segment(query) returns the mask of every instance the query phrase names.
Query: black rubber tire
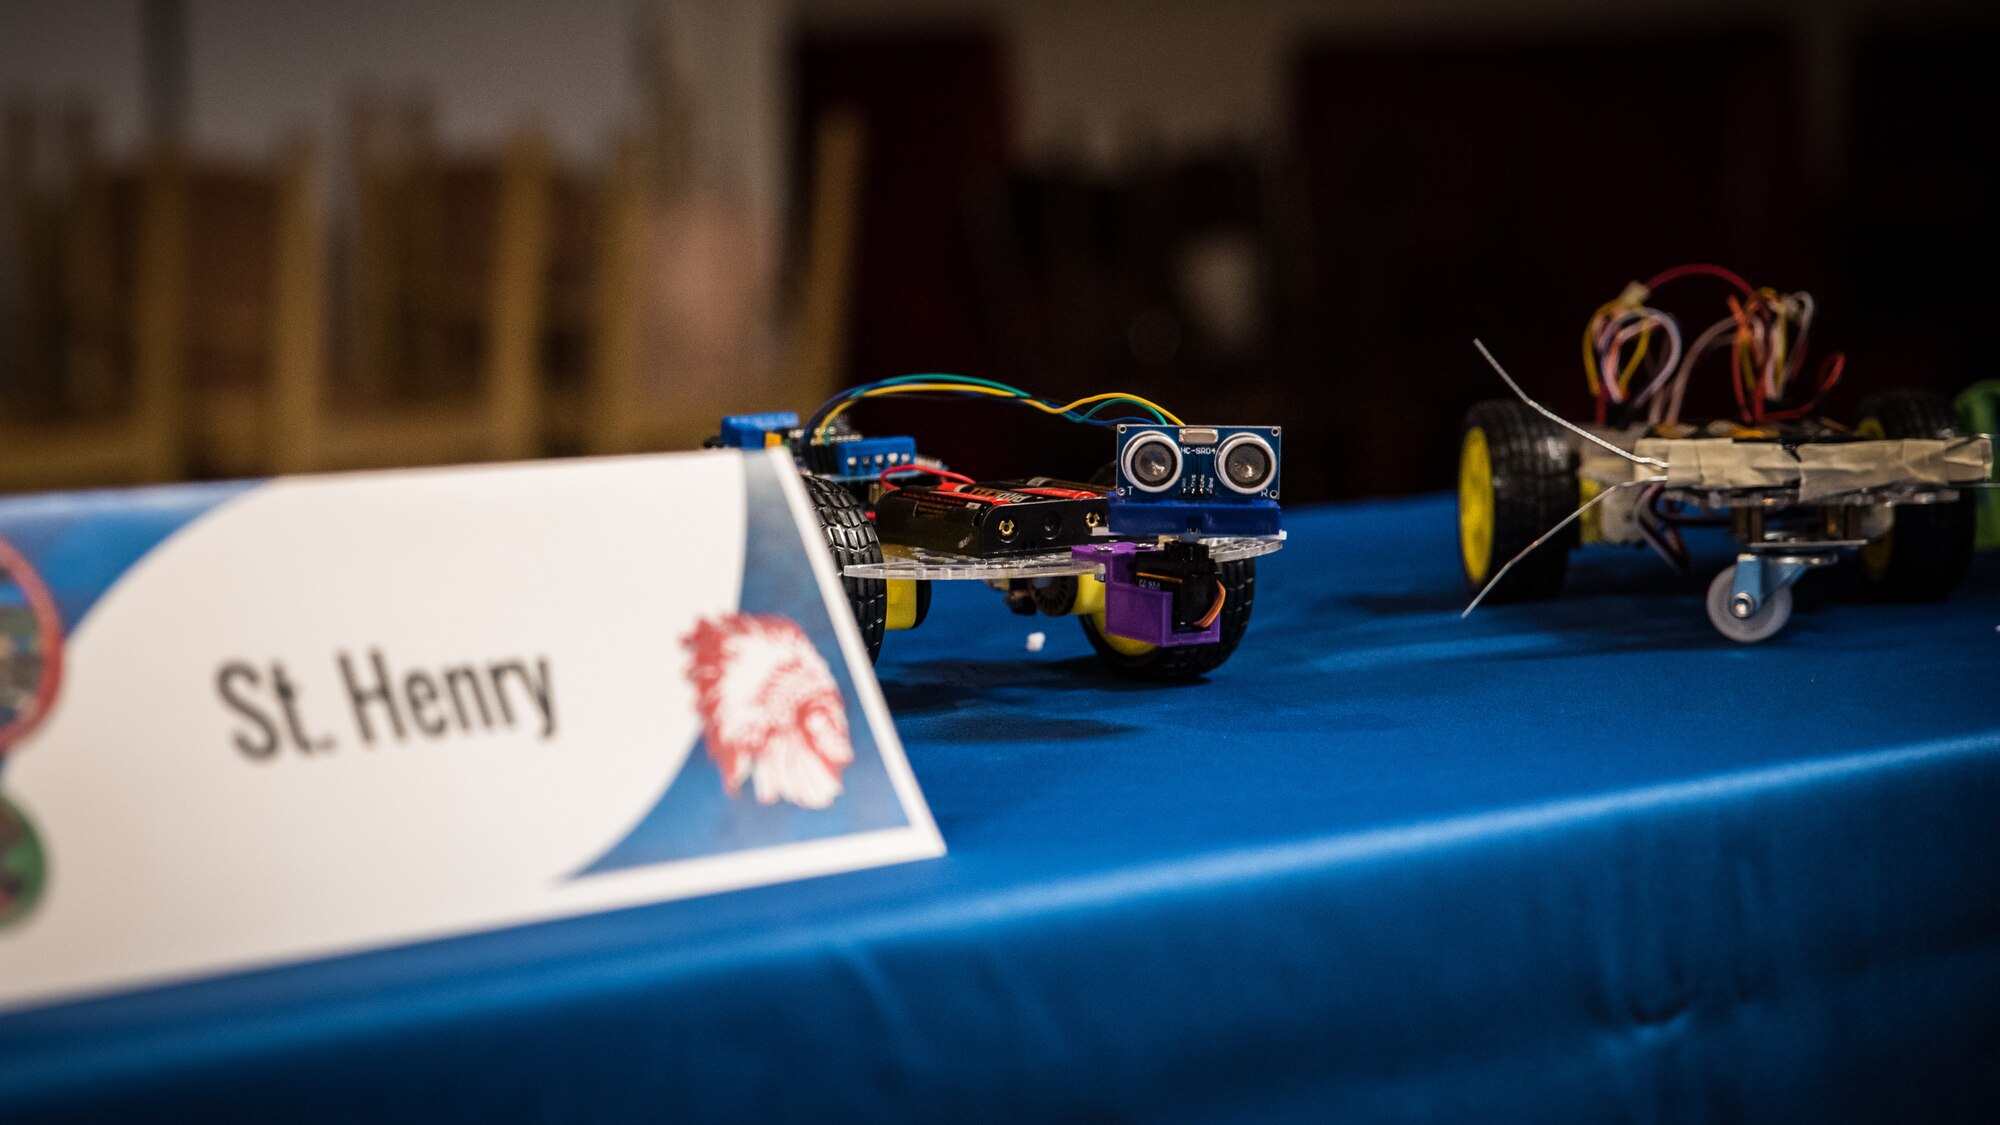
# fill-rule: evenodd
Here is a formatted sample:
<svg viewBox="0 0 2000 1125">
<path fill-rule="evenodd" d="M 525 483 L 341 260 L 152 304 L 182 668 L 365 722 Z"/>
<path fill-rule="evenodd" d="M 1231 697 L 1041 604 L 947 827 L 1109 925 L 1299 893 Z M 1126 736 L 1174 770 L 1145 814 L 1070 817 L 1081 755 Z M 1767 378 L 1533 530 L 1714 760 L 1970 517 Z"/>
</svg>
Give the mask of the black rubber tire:
<svg viewBox="0 0 2000 1125">
<path fill-rule="evenodd" d="M 1139 655 L 1122 653 L 1113 648 L 1098 631 L 1090 615 L 1077 618 L 1103 664 L 1122 675 L 1156 681 L 1193 681 L 1213 671 L 1227 661 L 1238 646 L 1249 624 L 1255 597 L 1255 559 L 1243 559 L 1219 564 L 1217 573 L 1225 592 L 1218 641 L 1207 644 L 1153 648 Z"/>
<path fill-rule="evenodd" d="M 809 474 L 801 477 L 820 520 L 825 542 L 838 571 L 850 565 L 881 562 L 883 558 L 879 537 L 860 502 L 843 487 Z M 881 579 L 842 576 L 840 580 L 872 663 L 879 654 L 885 630 L 887 606 L 887 584 Z"/>
<path fill-rule="evenodd" d="M 1873 593 L 1888 600 L 1906 602 L 1943 600 L 1964 580 L 1974 553 L 1977 529 L 1977 509 L 1970 491 L 1961 491 L 1960 499 L 1948 503 L 1896 506 L 1886 566 L 1862 565 L 1863 580 Z M 1963 436 L 1952 404 L 1945 397 L 1928 391 L 1898 390 L 1877 395 L 1863 402 L 1861 417 L 1879 422 L 1885 438 L 1954 438 Z"/>
<path fill-rule="evenodd" d="M 1467 412 L 1460 436 L 1478 426 L 1485 434 L 1492 469 L 1493 535 L 1487 574 L 1475 579 L 1460 557 L 1468 591 L 1476 594 L 1495 571 L 1568 516 L 1581 503 L 1576 458 L 1566 431 L 1517 400 L 1491 400 L 1476 404 Z M 1514 566 L 1485 599 L 1490 603 L 1548 599 L 1560 594 L 1566 575 L 1568 553 L 1578 544 L 1578 527 L 1574 522 Z"/>
</svg>

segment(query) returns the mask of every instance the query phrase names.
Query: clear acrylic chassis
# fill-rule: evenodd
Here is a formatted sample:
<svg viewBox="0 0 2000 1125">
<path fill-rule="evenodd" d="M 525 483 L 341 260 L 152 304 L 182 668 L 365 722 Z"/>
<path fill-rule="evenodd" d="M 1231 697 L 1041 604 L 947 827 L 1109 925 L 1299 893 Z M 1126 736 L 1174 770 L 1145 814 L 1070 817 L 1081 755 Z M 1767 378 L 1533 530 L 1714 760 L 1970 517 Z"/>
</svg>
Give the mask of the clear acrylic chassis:
<svg viewBox="0 0 2000 1125">
<path fill-rule="evenodd" d="M 1102 574 L 1103 566 L 1077 560 L 1069 548 L 996 559 L 985 559 L 927 551 L 911 547 L 883 545 L 884 562 L 849 565 L 841 572 L 848 577 L 928 580 L 969 580 L 986 581 Z M 1275 537 L 1247 537 L 1200 539 L 1217 563 L 1258 557 L 1277 551 L 1283 544 L 1283 532 Z"/>
</svg>

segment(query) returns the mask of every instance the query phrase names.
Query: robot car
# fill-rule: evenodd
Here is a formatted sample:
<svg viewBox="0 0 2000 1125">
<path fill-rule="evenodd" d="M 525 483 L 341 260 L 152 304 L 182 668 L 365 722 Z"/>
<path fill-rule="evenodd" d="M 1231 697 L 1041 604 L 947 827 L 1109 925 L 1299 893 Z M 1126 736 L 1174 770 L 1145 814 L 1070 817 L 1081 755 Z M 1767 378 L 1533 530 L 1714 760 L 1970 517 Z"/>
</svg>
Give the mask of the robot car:
<svg viewBox="0 0 2000 1125">
<path fill-rule="evenodd" d="M 1889 600 L 1942 599 L 1963 580 L 1973 551 L 1976 516 L 1972 495 L 1993 467 L 1990 438 L 1962 433 L 1949 400 L 1924 391 L 1898 390 L 1871 397 L 1851 426 L 1816 414 L 1819 400 L 1841 378 L 1845 356 L 1829 355 L 1810 394 L 1797 394 L 1814 308 L 1810 295 L 1753 288 L 1730 270 L 1692 264 L 1667 271 L 1602 306 L 1586 328 L 1582 355 L 1598 408 L 1592 425 L 1567 422 L 1528 398 L 1481 344 L 1478 348 L 1518 398 L 1477 403 L 1467 414 L 1460 447 L 1458 524 L 1463 571 L 1474 602 L 1549 598 L 1561 592 L 1569 551 L 1580 544 L 1645 544 L 1679 570 L 1690 564 L 1681 530 L 1706 524 L 1730 528 L 1740 547 L 1735 559 L 1708 586 L 1706 609 L 1715 628 L 1731 640 L 1757 643 L 1778 633 L 1790 617 L 1793 585 L 1803 574 L 1855 554 L 1865 585 Z M 1679 278 L 1703 276 L 1729 284 L 1728 312 L 1685 346 L 1672 316 L 1646 304 L 1654 290 Z M 1682 420 L 1681 407 L 1691 371 L 1709 352 L 1726 352 L 1739 417 L 1697 424 Z"/>
<path fill-rule="evenodd" d="M 1134 395 L 1099 395 L 1061 406 L 1003 384 L 954 376 L 910 376 L 852 388 L 831 400 L 803 422 L 792 412 L 727 417 L 707 445 L 743 449 L 784 446 L 793 453 L 871 659 L 878 655 L 885 633 L 918 627 L 927 618 L 933 581 L 981 581 L 1001 592 L 1013 613 L 1075 617 L 1101 661 L 1118 674 L 1153 680 L 1193 680 L 1219 668 L 1237 648 L 1249 622 L 1255 591 L 1255 560 L 1283 543 L 1279 505 L 1281 430 L 1275 426 L 1191 425 Z M 993 395 L 1077 422 L 1105 427 L 1115 435 L 1114 460 L 1088 483 L 1038 476 L 982 481 L 951 471 L 941 460 L 921 455 L 912 436 L 865 436 L 845 424 L 850 405 L 884 395 L 946 396 Z M 1115 406 L 1134 413 L 1103 417 Z"/>
</svg>

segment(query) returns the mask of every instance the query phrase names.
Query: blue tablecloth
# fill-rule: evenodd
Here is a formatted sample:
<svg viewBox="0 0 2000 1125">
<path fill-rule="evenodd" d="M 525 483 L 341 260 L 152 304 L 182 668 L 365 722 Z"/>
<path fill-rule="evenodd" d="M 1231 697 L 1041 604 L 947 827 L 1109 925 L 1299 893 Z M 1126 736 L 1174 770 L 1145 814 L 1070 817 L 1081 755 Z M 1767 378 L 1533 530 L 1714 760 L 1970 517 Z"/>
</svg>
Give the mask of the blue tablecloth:
<svg viewBox="0 0 2000 1125">
<path fill-rule="evenodd" d="M 1010 617 L 982 586 L 945 585 L 923 630 L 889 637 L 880 674 L 952 854 L 941 860 L 502 932 L 0 1018 L 0 1121 L 231 1116 L 264 1120 L 725 1118 L 1498 1120 L 1887 1120 L 1987 1116 L 2000 1101 L 2000 561 L 1985 557 L 1954 603 L 1906 608 L 1844 600 L 1837 574 L 1809 576 L 1790 630 L 1759 648 L 1720 640 L 1698 603 L 1707 572 L 1682 580 L 1636 552 L 1580 554 L 1563 601 L 1481 611 L 1462 623 L 1449 502 L 1432 499 L 1295 512 L 1289 548 L 1262 564 L 1255 618 L 1243 651 L 1204 685 L 1151 688 L 1102 678 L 1072 622 Z"/>
</svg>

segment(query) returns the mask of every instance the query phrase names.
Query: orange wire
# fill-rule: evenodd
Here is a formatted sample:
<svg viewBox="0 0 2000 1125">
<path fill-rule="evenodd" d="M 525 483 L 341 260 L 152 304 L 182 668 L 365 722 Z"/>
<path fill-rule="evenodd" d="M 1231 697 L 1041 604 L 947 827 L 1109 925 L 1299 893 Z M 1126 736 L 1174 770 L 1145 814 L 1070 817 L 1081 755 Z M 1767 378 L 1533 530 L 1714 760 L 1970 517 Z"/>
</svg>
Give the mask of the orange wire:
<svg viewBox="0 0 2000 1125">
<path fill-rule="evenodd" d="M 1219 616 L 1226 598 L 1226 588 L 1222 582 L 1217 580 L 1217 598 L 1210 611 L 1197 624 L 1198 628 L 1205 630 L 1211 626 Z"/>
</svg>

